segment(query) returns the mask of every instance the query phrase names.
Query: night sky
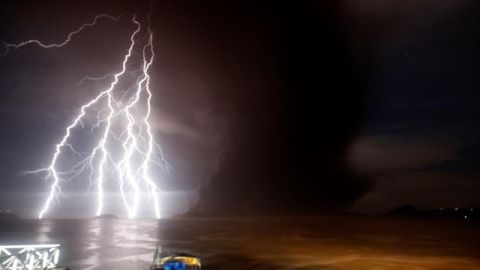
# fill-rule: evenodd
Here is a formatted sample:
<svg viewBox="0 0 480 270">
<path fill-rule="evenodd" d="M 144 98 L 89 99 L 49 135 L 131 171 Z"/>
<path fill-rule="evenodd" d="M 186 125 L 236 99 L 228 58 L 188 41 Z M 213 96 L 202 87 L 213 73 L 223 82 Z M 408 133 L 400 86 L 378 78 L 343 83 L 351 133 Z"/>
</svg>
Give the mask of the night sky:
<svg viewBox="0 0 480 270">
<path fill-rule="evenodd" d="M 337 211 L 382 212 L 407 203 L 423 209 L 446 207 L 480 207 L 480 104 L 480 5 L 475 0 L 415 1 L 332 0 L 328 1 L 300 1 L 282 4 L 274 1 L 156 1 L 153 6 L 152 20 L 156 57 L 152 72 L 155 135 L 172 167 L 170 175 L 158 177 L 158 185 L 172 196 L 164 202 L 172 214 L 189 211 L 196 214 L 305 214 Z M 84 76 L 102 76 L 118 69 L 134 26 L 129 19 L 142 4 L 125 1 L 44 1 L 33 3 L 26 1 L 0 1 L 0 41 L 15 43 L 34 38 L 47 42 L 57 42 L 64 39 L 67 33 L 101 13 L 123 17 L 117 22 L 106 20 L 76 36 L 67 47 L 48 50 L 29 45 L 0 57 L 0 209 L 10 209 L 25 216 L 34 216 L 49 187 L 41 176 L 22 176 L 18 172 L 45 166 L 64 129 L 83 103 L 96 94 L 108 81 L 79 83 Z M 90 216 L 91 206 L 82 196 L 88 186 L 82 181 L 65 186 L 65 197 L 56 211 L 56 216 Z M 81 143 L 89 138 L 75 137 L 75 143 Z"/>
</svg>

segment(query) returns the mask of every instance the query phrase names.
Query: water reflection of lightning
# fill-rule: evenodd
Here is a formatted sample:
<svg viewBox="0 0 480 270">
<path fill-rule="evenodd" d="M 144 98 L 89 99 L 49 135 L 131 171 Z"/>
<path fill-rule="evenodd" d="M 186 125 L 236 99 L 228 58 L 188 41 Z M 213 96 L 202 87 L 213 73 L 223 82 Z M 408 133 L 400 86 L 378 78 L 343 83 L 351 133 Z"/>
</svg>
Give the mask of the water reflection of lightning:
<svg viewBox="0 0 480 270">
<path fill-rule="evenodd" d="M 100 80 L 112 78 L 110 85 L 95 97 L 81 107 L 79 112 L 67 127 L 61 140 L 57 143 L 51 160 L 48 167 L 23 172 L 27 174 L 46 173 L 46 178 L 52 181 L 47 198 L 38 215 L 41 220 L 49 210 L 53 201 L 61 192 L 61 182 L 70 181 L 88 174 L 90 184 L 95 184 L 97 191 L 97 202 L 96 215 L 102 215 L 104 207 L 104 192 L 105 182 L 110 175 L 117 178 L 122 201 L 130 219 L 136 217 L 142 196 L 142 191 L 146 191 L 150 200 L 153 200 L 153 206 L 156 218 L 161 218 L 159 194 L 160 190 L 149 174 L 149 169 L 152 164 L 168 170 L 169 166 L 158 144 L 154 142 L 152 127 L 150 123 L 152 93 L 150 87 L 150 77 L 149 72 L 155 56 L 153 48 L 153 34 L 150 27 L 150 12 L 146 21 L 147 26 L 145 30 L 135 14 L 131 21 L 136 27 L 130 37 L 130 45 L 122 60 L 122 67 L 119 72 L 95 78 L 87 77 L 81 80 Z M 88 154 L 83 154 L 75 148 L 72 142 L 72 132 L 78 128 L 84 128 L 84 122 L 90 112 L 96 106 L 102 106 L 95 117 L 96 121 L 91 127 L 88 134 L 93 134 L 96 129 L 102 128 L 98 142 Z M 71 42 L 71 38 L 87 27 L 94 26 L 100 18 L 108 18 L 117 22 L 118 18 L 102 14 L 95 17 L 93 21 L 85 24 L 76 30 L 68 34 L 67 38 L 60 43 L 46 44 L 38 40 L 30 40 L 16 44 L 7 44 L 7 49 L 20 47 L 33 44 L 46 48 L 62 47 Z M 68 170 L 61 170 L 60 159 L 68 151 L 80 157 Z M 127 64 L 134 62 L 135 50 L 139 46 L 140 63 L 140 69 L 135 71 L 128 71 Z M 120 80 L 126 75 L 135 77 L 135 82 L 125 89 L 120 86 Z M 112 146 L 116 144 L 121 146 L 121 152 L 115 154 Z M 121 129 L 117 127 L 120 122 Z"/>
</svg>

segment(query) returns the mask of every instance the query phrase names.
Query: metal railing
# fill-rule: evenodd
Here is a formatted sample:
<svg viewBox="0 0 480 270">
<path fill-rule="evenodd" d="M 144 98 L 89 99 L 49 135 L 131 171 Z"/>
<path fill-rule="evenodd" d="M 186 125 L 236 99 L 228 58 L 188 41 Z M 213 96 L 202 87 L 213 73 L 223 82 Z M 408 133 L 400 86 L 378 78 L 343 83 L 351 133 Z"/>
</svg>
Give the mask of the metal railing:
<svg viewBox="0 0 480 270">
<path fill-rule="evenodd" d="M 56 267 L 59 259 L 60 249 L 60 244 L 35 244 L 33 245 L 0 245 L 0 270 L 28 270 L 51 269 Z"/>
</svg>

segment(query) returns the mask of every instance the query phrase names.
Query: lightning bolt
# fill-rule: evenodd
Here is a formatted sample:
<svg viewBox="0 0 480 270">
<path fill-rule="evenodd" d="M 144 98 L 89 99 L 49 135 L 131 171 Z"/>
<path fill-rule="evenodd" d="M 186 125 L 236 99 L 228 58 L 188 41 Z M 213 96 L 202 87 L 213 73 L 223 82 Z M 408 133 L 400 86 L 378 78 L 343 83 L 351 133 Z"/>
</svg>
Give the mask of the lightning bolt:
<svg viewBox="0 0 480 270">
<path fill-rule="evenodd" d="M 55 146 L 53 155 L 47 167 L 29 171 L 21 172 L 25 174 L 45 173 L 51 183 L 48 195 L 37 217 L 42 219 L 50 208 L 52 203 L 61 192 L 61 183 L 72 181 L 88 172 L 89 186 L 96 185 L 97 199 L 96 216 L 102 215 L 104 207 L 105 183 L 112 174 L 117 181 L 122 201 L 129 218 L 133 218 L 137 216 L 142 197 L 142 190 L 146 191 L 149 199 L 153 202 L 154 213 L 156 218 L 161 218 L 160 200 L 159 195 L 161 191 L 150 175 L 150 165 L 156 165 L 168 172 L 170 167 L 159 145 L 155 142 L 151 123 L 150 125 L 152 93 L 150 86 L 150 69 L 154 61 L 153 34 L 150 21 L 151 8 L 146 17 L 147 28 L 143 27 L 136 13 L 130 20 L 136 27 L 130 36 L 130 44 L 123 58 L 120 71 L 98 77 L 84 77 L 80 82 L 87 80 L 102 80 L 113 78 L 108 87 L 82 106 L 77 114 L 66 128 L 63 137 Z M 73 132 L 79 128 L 86 128 L 84 122 L 95 106 L 102 106 L 95 116 L 96 122 L 90 126 L 89 134 L 93 134 L 96 129 L 103 128 L 97 144 L 86 154 L 77 151 L 71 141 Z M 38 40 L 29 40 L 16 44 L 7 44 L 7 53 L 10 48 L 16 49 L 30 44 L 34 44 L 46 49 L 63 47 L 69 44 L 74 36 L 78 34 L 86 28 L 94 26 L 102 18 L 106 18 L 116 21 L 120 19 L 106 14 L 99 14 L 90 22 L 84 24 L 72 32 L 61 42 L 48 44 Z M 80 157 L 68 170 L 61 170 L 60 159 L 68 151 Z M 127 66 L 135 62 L 135 49 L 140 46 L 141 50 L 140 68 L 135 71 L 129 71 Z M 127 88 L 122 87 L 120 81 L 126 76 L 135 76 L 134 83 Z M 112 145 L 118 145 L 121 149 L 121 153 L 113 154 Z M 128 190 L 132 195 L 128 197 Z"/>
<path fill-rule="evenodd" d="M 11 44 L 9 43 L 5 44 L 7 51 L 6 49 L 6 54 L 8 53 L 10 48 L 18 49 L 18 48 L 31 44 L 35 44 L 41 47 L 46 48 L 57 48 L 62 47 L 66 45 L 71 41 L 72 37 L 78 34 L 84 30 L 85 28 L 95 26 L 100 19 L 105 18 L 115 21 L 119 21 L 120 17 L 114 17 L 107 14 L 99 14 L 90 22 L 84 24 L 75 30 L 69 33 L 66 39 L 65 38 L 62 42 L 58 43 L 47 44 L 39 40 L 37 40 L 33 39 L 21 42 L 17 44 Z"/>
</svg>

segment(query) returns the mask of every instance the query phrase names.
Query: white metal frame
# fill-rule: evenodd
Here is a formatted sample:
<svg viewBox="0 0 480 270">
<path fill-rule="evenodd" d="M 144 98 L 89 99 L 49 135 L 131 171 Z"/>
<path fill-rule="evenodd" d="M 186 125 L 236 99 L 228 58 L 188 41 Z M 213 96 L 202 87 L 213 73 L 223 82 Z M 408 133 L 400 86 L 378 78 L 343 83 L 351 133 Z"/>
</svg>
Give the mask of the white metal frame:
<svg viewBox="0 0 480 270">
<path fill-rule="evenodd" d="M 60 244 L 41 244 L 33 245 L 0 245 L 0 270 L 28 270 L 51 269 L 56 267 L 58 262 L 60 250 Z"/>
</svg>

